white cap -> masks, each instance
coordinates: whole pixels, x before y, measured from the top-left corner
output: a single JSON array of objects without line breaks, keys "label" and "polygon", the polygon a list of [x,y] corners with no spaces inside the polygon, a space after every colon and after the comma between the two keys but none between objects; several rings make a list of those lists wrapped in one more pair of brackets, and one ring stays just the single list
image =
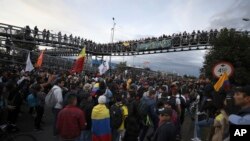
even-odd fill
[{"label": "white cap", "polygon": [[103,95],[98,98],[98,103],[101,104],[105,104],[106,102],[106,96],[103,96]]}]

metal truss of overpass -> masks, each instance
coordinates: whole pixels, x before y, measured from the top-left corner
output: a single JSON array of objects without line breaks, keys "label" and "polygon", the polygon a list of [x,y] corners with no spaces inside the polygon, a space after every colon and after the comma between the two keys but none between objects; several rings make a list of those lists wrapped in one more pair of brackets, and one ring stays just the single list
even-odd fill
[{"label": "metal truss of overpass", "polygon": [[204,50],[208,49],[212,47],[212,43],[219,33],[217,30],[212,31],[208,32],[200,32],[188,34],[187,33],[172,35],[174,36],[163,36],[159,38],[151,38],[143,40],[121,42],[109,44],[98,44],[92,41],[84,39],[79,37],[75,37],[64,35],[45,32],[39,31],[6,24],[0,23],[0,43],[8,38],[13,42],[17,42],[28,43],[36,45],[53,47],[52,49],[44,51],[47,54],[53,56],[77,56],[80,51],[83,47],[86,47],[86,53],[95,56],[126,56],[141,55],[162,53],[179,52],[185,51],[200,50]]}]

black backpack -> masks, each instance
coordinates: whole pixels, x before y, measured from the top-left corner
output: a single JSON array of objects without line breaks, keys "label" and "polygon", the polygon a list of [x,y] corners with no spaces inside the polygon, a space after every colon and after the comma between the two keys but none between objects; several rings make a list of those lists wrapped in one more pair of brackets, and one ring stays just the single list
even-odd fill
[{"label": "black backpack", "polygon": [[119,105],[115,104],[111,106],[110,111],[110,112],[111,128],[114,129],[118,129],[121,125],[123,121],[123,113],[122,106],[124,105]]},{"label": "black backpack", "polygon": [[183,109],[187,108],[188,104],[184,98],[180,95],[179,94],[179,98],[181,102],[181,108]]},{"label": "black backpack", "polygon": [[[177,110],[176,103],[176,97],[172,96],[171,96],[170,100],[169,98],[170,104],[171,105],[173,109]],[[187,104],[183,97],[181,97],[181,95],[177,98],[180,99],[181,104],[181,108],[184,109],[187,107]]]},{"label": "black backpack", "polygon": [[142,98],[140,101],[138,107],[138,111],[137,109],[138,113],[140,119],[144,119],[148,114],[149,109],[149,105],[147,104],[146,100]]}]

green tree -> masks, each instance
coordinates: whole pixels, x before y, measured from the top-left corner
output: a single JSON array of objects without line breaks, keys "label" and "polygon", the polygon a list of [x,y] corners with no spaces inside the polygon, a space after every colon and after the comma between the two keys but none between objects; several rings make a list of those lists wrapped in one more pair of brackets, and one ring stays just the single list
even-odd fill
[{"label": "green tree", "polygon": [[250,83],[250,38],[247,32],[238,32],[234,29],[229,29],[229,30],[225,28],[226,29],[222,29],[212,43],[214,47],[206,53],[205,58],[204,56],[205,62],[204,60],[203,68],[201,68],[201,72],[204,73],[209,78],[215,81],[216,81],[212,74],[212,67],[217,63],[221,61],[227,61],[233,64],[235,71],[233,75],[230,79],[230,82],[238,84],[243,84]]}]

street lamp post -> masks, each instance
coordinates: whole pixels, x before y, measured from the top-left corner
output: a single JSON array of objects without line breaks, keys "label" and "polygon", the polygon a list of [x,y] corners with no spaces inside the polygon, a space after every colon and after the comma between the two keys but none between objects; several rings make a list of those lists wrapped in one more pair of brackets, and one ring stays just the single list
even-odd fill
[{"label": "street lamp post", "polygon": [[[114,34],[116,22],[115,24],[115,19],[113,16],[112,21],[113,19],[113,27],[111,29],[111,43],[115,42],[114,41]],[[111,48],[110,58],[109,62],[110,61],[109,65],[110,63],[110,76],[111,78],[112,69],[111,62],[112,50]]]}]

